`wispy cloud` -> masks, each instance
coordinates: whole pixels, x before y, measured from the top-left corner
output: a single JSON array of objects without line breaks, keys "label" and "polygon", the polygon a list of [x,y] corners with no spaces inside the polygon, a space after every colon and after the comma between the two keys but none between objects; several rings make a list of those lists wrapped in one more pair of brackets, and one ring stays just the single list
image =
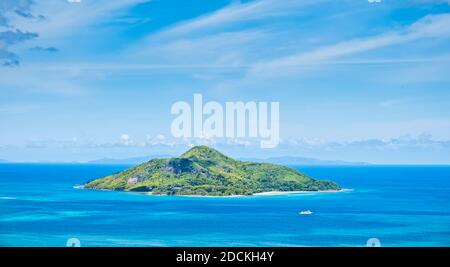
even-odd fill
[{"label": "wispy cloud", "polygon": [[56,48],[51,46],[49,47],[36,46],[31,48],[30,49],[30,50],[40,52],[57,52],[60,50]]},{"label": "wispy cloud", "polygon": [[23,0],[19,1],[15,0],[2,0],[0,3],[0,26],[11,27],[10,20],[11,20],[10,15],[15,14],[24,17],[35,17],[30,13],[31,7],[34,3],[34,1],[30,0]]},{"label": "wispy cloud", "polygon": [[279,73],[288,68],[294,68],[300,65],[324,62],[342,57],[394,45],[397,45],[424,38],[448,37],[450,34],[450,14],[442,14],[440,15],[428,15],[402,30],[388,32],[380,35],[363,38],[354,39],[337,43],[306,52],[300,52],[283,57],[261,62],[257,64],[252,68],[251,73],[256,74],[262,72],[266,74],[272,72]]},{"label": "wispy cloud", "polygon": [[154,66],[164,66],[167,68],[178,69],[183,65],[189,68],[205,65],[209,68],[239,68],[246,67],[247,62],[259,54],[252,48],[256,42],[265,42],[272,35],[264,30],[250,29],[245,30],[221,32],[199,37],[179,38],[156,44],[151,42],[146,45],[142,43],[134,47],[125,57],[142,62],[144,58],[146,62],[144,65],[150,65],[152,61]]},{"label": "wispy cloud", "polygon": [[40,108],[40,105],[34,104],[15,104],[17,105],[11,104],[6,104],[8,105],[4,105],[0,106],[0,114],[2,115],[21,114],[28,113],[36,110]]},{"label": "wispy cloud", "polygon": [[[35,2],[31,0],[24,0],[20,1],[12,0],[2,0],[0,3],[0,26],[9,29],[0,33],[0,58],[5,66],[15,66],[19,65],[19,59],[18,52],[13,52],[10,47],[28,40],[37,39],[41,42],[49,43],[58,41],[57,39],[80,30],[84,27],[112,15],[116,11],[144,2],[143,0],[123,0],[77,1],[75,4],[68,1],[55,1],[57,0]],[[44,51],[57,51],[52,48],[48,48]],[[38,43],[34,43],[34,47],[41,47]],[[26,31],[20,29],[27,29]]]},{"label": "wispy cloud", "polygon": [[35,32],[23,31],[16,27],[13,21],[14,16],[26,19],[26,20],[39,18],[40,19],[44,17],[40,15],[36,16],[31,13],[31,9],[35,2],[31,0],[16,1],[14,0],[3,0],[0,4],[0,27],[8,29],[0,33],[0,63],[4,66],[8,66],[10,67],[19,65],[19,57],[16,53],[11,51],[11,47],[19,43],[29,40],[37,38],[38,34]]},{"label": "wispy cloud", "polygon": [[14,31],[10,31],[0,32],[0,60],[2,60],[4,66],[15,66],[19,65],[19,57],[8,49],[15,44],[23,42],[32,39],[37,38],[38,35],[35,33],[27,32],[23,32],[19,30]]},{"label": "wispy cloud", "polygon": [[49,18],[38,23],[16,19],[12,21],[18,26],[25,27],[31,31],[38,32],[43,39],[51,39],[60,38],[69,34],[82,30],[86,26],[103,20],[108,17],[114,16],[118,12],[123,12],[125,8],[129,8],[139,3],[147,2],[144,0],[109,0],[87,1],[82,1],[78,3],[70,3],[67,1],[59,1],[52,0],[37,2],[33,7],[34,12],[42,14]]},{"label": "wispy cloud", "polygon": [[[187,20],[179,22],[151,33],[141,41],[131,45],[122,55],[133,60],[140,59],[148,62],[166,62],[175,66],[182,62],[188,65],[197,62],[207,62],[211,64],[234,66],[240,67],[254,61],[262,56],[268,50],[272,50],[270,43],[276,40],[278,33],[274,31],[267,24],[268,20],[293,16],[302,16],[302,8],[318,4],[323,1],[300,1],[288,0],[284,1],[268,0],[259,0],[243,3],[235,2],[216,11]],[[258,26],[244,23],[246,22],[261,22]]]},{"label": "wispy cloud", "polygon": [[211,30],[224,27],[228,27],[240,22],[259,20],[270,17],[285,16],[289,14],[298,14],[300,7],[319,3],[323,1],[314,1],[306,0],[302,1],[288,0],[281,1],[275,0],[257,0],[246,3],[242,3],[236,2],[224,8],[218,10],[212,13],[177,24],[159,33],[158,37],[165,37],[169,36],[174,37],[179,37],[186,34],[190,34],[207,30]]},{"label": "wispy cloud", "polygon": [[399,98],[395,99],[391,99],[383,101],[380,104],[381,107],[386,108],[390,108],[407,103],[410,101],[411,101],[411,99],[403,98]]}]

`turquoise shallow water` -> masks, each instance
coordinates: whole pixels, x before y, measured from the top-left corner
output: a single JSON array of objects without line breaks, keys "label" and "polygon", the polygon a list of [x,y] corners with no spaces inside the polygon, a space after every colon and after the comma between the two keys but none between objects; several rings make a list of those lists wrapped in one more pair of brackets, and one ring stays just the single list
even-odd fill
[{"label": "turquoise shallow water", "polygon": [[[123,165],[31,164],[0,164],[0,246],[65,246],[68,238],[77,237],[83,246],[364,246],[368,238],[377,237],[383,246],[450,246],[450,167],[435,166],[425,167],[416,166],[310,167],[294,167],[317,178],[333,180],[352,191],[337,193],[316,193],[296,195],[239,197],[184,197],[150,196],[119,192],[92,191],[72,188],[77,184],[81,184],[88,180],[119,171],[128,167]],[[297,212],[308,209],[314,211],[313,215],[301,216]]]}]

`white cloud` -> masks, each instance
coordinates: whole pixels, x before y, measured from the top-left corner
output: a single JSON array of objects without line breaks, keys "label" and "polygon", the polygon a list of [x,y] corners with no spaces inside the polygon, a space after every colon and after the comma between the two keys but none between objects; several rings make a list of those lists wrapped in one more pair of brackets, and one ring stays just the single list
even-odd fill
[{"label": "white cloud", "polygon": [[146,146],[163,146],[172,147],[180,143],[175,141],[178,141],[176,140],[170,139],[166,137],[166,136],[162,134],[159,134],[154,137],[150,136],[152,135],[147,135],[146,137],[146,141],[143,143],[145,147]]},{"label": "white cloud", "polygon": [[124,133],[125,134],[121,134],[120,137],[120,142],[123,144],[128,146],[129,145],[133,144],[133,142],[129,135]]},{"label": "white cloud", "polygon": [[363,139],[348,141],[322,140],[318,143],[306,138],[292,138],[281,142],[281,146],[285,147],[286,146],[297,151],[303,151],[304,154],[307,151],[318,151],[322,150],[327,151],[341,151],[344,149],[355,149],[361,151],[373,150],[386,151],[402,149],[413,149],[411,148],[422,149],[450,149],[450,140],[438,140],[428,133],[422,133],[415,136],[411,135],[402,135],[402,136],[384,139],[375,138],[369,139]]}]

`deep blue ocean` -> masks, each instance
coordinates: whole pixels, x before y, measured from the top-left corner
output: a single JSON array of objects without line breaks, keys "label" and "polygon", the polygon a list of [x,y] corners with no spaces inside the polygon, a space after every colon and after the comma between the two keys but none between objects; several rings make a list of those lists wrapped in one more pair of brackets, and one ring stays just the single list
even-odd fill
[{"label": "deep blue ocean", "polygon": [[[438,166],[356,166],[334,167],[294,167],[316,178],[336,181],[343,187],[353,190],[336,193],[319,193],[273,196],[229,197],[191,197],[149,196],[133,193],[84,190],[73,188],[78,184],[128,168],[123,165],[56,164],[0,164],[0,246],[64,246],[69,238],[78,238],[83,246],[365,246],[368,238],[378,238],[383,246],[450,246],[450,167]],[[313,210],[313,215],[298,215],[301,210]]]}]

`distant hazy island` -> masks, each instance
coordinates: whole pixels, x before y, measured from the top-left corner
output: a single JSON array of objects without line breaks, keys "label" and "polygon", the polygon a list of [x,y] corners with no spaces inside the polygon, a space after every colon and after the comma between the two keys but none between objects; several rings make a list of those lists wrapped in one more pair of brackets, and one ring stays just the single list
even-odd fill
[{"label": "distant hazy island", "polygon": [[340,186],[330,181],[317,180],[288,167],[269,163],[260,163],[239,161],[226,156],[214,149],[204,146],[197,146],[184,153],[180,157],[159,159],[154,159],[121,172],[88,182],[84,187],[90,189],[102,189],[141,192],[147,192],[157,195],[193,195],[216,196],[249,195],[259,193],[277,191],[317,191],[340,190]]}]

